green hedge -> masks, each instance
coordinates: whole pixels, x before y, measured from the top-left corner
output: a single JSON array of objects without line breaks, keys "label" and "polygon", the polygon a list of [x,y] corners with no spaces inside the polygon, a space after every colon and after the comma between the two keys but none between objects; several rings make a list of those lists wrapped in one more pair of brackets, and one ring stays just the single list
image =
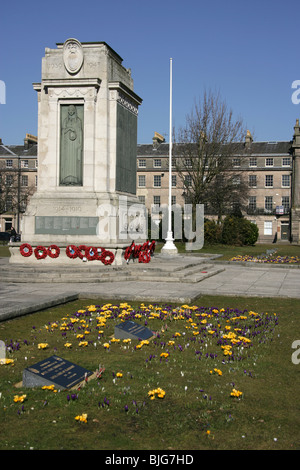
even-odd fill
[{"label": "green hedge", "polygon": [[224,220],[222,224],[218,224],[212,220],[206,220],[204,226],[205,231],[204,236],[205,243],[210,244],[221,244],[242,246],[245,245],[254,245],[258,238],[258,227],[245,218],[233,215],[229,215]]}]

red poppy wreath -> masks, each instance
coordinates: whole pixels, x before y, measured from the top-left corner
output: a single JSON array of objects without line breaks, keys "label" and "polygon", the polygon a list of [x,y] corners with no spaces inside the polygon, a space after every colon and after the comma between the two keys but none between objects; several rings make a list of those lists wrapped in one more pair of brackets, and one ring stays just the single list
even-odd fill
[{"label": "red poppy wreath", "polygon": [[60,252],[60,248],[56,245],[50,245],[47,250],[47,255],[52,258],[57,258],[59,256]]},{"label": "red poppy wreath", "polygon": [[33,251],[33,250],[30,244],[25,243],[20,246],[20,252],[23,257],[28,257],[32,255]]},{"label": "red poppy wreath", "polygon": [[[111,265],[113,263],[114,259],[115,258],[113,253],[109,251],[105,250],[103,250],[101,254],[100,258],[103,263],[103,264],[107,265]],[[107,258],[108,256],[108,260]]]},{"label": "red poppy wreath", "polygon": [[77,258],[78,254],[78,250],[76,246],[74,245],[68,245],[66,248],[66,254],[69,258],[73,259]]},{"label": "red poppy wreath", "polygon": [[47,255],[47,249],[43,246],[37,246],[34,250],[35,257],[39,260],[40,259],[45,259]]}]

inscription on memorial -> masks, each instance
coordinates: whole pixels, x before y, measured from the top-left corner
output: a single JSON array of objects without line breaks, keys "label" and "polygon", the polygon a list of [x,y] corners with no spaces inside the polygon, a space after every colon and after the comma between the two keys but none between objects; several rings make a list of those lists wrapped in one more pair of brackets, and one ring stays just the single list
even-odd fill
[{"label": "inscription on memorial", "polygon": [[123,322],[118,325],[115,326],[114,334],[115,338],[120,339],[138,339],[145,340],[150,338],[153,336],[153,332],[149,329],[130,320]]},{"label": "inscription on memorial", "polygon": [[98,217],[87,217],[65,216],[35,216],[35,234],[59,234],[82,235],[96,235],[96,231],[97,225],[99,220]]},{"label": "inscription on memorial", "polygon": [[48,385],[53,385],[61,390],[66,389],[70,389],[90,375],[92,375],[92,372],[57,356],[52,356],[35,364],[23,370],[23,387],[36,387]]}]

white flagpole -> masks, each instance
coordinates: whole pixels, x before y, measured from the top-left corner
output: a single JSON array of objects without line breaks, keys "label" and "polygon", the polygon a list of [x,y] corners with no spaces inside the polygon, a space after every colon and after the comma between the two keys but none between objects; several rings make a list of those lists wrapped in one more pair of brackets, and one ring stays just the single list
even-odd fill
[{"label": "white flagpole", "polygon": [[173,234],[172,229],[172,208],[171,210],[172,202],[172,192],[171,194],[172,188],[172,58],[170,58],[170,107],[169,130],[169,191],[168,214],[168,227],[167,238],[165,239],[166,243],[162,248],[162,252],[165,252],[169,254],[176,254],[178,251],[176,247],[173,242],[174,242]]}]

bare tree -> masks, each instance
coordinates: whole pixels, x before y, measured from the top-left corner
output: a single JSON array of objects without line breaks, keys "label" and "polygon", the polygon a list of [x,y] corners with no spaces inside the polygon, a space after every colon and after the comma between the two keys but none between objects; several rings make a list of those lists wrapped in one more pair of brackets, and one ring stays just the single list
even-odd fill
[{"label": "bare tree", "polygon": [[12,212],[16,211],[18,198],[17,197],[18,179],[18,175],[16,171],[13,172],[11,171],[0,170],[0,214],[7,212]]},{"label": "bare tree", "polygon": [[35,191],[36,189],[34,185],[29,185],[23,186],[21,180],[22,174],[20,170],[14,169],[6,169],[0,167],[0,214],[17,214],[19,217],[19,214],[25,211],[28,202],[30,197]]},{"label": "bare tree", "polygon": [[186,119],[186,124],[180,128],[175,136],[174,153],[176,157],[176,169],[182,182],[186,201],[196,207],[196,204],[202,203],[209,212],[218,215],[218,220],[233,207],[238,205],[242,206],[247,196],[248,185],[244,182],[243,172],[239,171],[242,164],[240,152],[241,143],[244,139],[246,134],[242,119],[234,119],[233,113],[221,99],[219,93],[214,94],[210,91],[204,93],[203,99],[194,105],[193,109]]}]

